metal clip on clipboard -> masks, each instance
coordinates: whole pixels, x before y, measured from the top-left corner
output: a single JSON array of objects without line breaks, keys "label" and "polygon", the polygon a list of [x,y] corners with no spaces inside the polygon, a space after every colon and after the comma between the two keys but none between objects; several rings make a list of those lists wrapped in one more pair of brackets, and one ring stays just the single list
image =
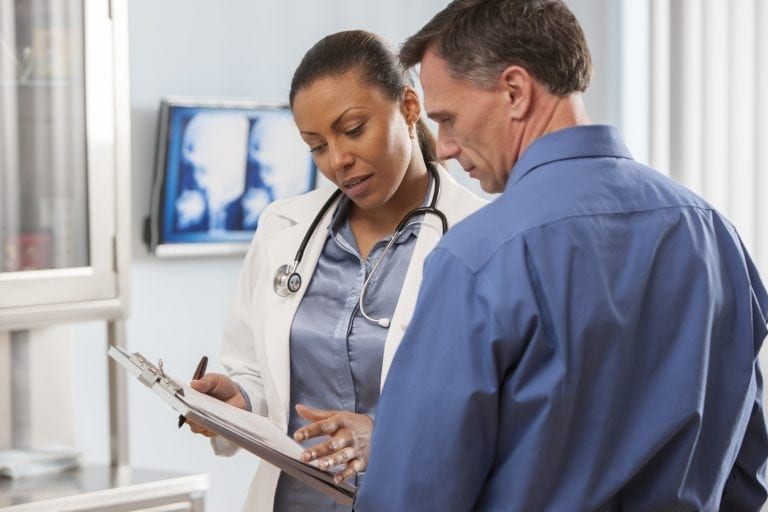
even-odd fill
[{"label": "metal clip on clipboard", "polygon": [[137,372],[133,372],[140,381],[145,385],[150,388],[155,384],[159,385],[172,395],[184,396],[183,388],[171,378],[164,374],[162,359],[159,360],[157,366],[153,364],[141,354],[137,352],[129,354],[124,351],[120,351],[124,357],[128,355],[128,360],[134,365]]}]

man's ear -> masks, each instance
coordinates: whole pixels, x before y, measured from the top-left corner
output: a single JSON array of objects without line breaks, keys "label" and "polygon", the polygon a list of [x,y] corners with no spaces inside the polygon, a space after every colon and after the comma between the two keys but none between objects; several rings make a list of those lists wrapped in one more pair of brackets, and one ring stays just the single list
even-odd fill
[{"label": "man's ear", "polygon": [[506,102],[512,118],[518,120],[522,119],[527,115],[532,102],[533,86],[533,79],[526,69],[516,65],[506,68],[500,75],[500,84],[505,94]]},{"label": "man's ear", "polygon": [[401,110],[406,120],[409,125],[415,125],[419,118],[421,113],[421,103],[417,93],[414,88],[406,85],[401,103]]}]

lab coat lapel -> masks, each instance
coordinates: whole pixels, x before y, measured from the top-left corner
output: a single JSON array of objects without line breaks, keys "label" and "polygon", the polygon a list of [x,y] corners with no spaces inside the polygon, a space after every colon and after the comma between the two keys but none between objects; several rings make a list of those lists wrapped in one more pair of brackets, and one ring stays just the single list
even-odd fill
[{"label": "lab coat lapel", "polygon": [[[297,292],[286,297],[280,297],[275,292],[271,294],[265,328],[265,351],[276,389],[280,413],[270,410],[270,415],[287,429],[287,416],[290,405],[290,331],[295,314],[306,290],[317,263],[326,239],[327,229],[335,210],[335,204],[326,213],[316,228],[305,250],[298,271],[302,278],[302,286]],[[270,276],[274,276],[280,266],[292,263],[303,237],[325,201],[332,191],[318,194],[317,201],[308,202],[305,209],[286,216],[286,220],[297,223],[277,232],[266,240],[266,250]]]},{"label": "lab coat lapel", "polygon": [[[424,260],[442,237],[442,226],[438,217],[433,214],[428,214],[423,218],[429,225],[422,225],[408,267],[399,299],[393,315],[390,328],[385,342],[380,385],[383,386],[394,356],[412,316],[422,278]],[[442,166],[437,166],[440,179],[440,193],[436,205],[447,217],[449,228],[477,208],[477,204],[463,202],[464,198],[457,193],[461,188],[447,171]]]}]

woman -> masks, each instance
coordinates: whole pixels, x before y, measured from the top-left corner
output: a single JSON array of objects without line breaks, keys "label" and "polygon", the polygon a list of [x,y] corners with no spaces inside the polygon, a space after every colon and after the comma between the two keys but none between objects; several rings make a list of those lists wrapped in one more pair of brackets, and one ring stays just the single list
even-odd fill
[{"label": "woman", "polygon": [[[414,308],[424,258],[439,240],[442,226],[437,214],[414,217],[398,237],[389,243],[397,225],[409,211],[429,203],[439,181],[436,204],[451,226],[485,203],[457,184],[446,171],[435,164],[434,140],[422,122],[420,101],[406,73],[389,47],[377,36],[360,30],[326,36],[307,52],[296,71],[291,84],[290,101],[296,123],[321,173],[343,192],[310,230],[313,219],[332,193],[327,188],[271,204],[264,212],[244,265],[222,342],[221,360],[229,375],[210,374],[192,386],[237,406],[267,416],[306,446],[304,461],[317,460],[320,467],[344,466],[336,480],[351,478],[367,466],[367,453],[380,387]],[[339,510],[332,501],[266,463],[260,463],[245,508],[249,510]],[[292,261],[308,230],[312,233],[296,271],[302,278],[297,292],[289,293],[291,269],[283,275],[283,297],[273,290],[277,269]],[[219,453],[233,453],[233,445],[214,437],[214,445]],[[314,445],[314,437],[328,434],[331,438]]]}]

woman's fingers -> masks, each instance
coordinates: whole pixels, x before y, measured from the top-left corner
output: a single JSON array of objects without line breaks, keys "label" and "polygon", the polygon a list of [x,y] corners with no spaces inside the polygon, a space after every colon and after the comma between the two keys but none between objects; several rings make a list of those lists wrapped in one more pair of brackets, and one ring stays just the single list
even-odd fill
[{"label": "woman's fingers", "polygon": [[327,456],[316,459],[316,465],[321,469],[328,470],[332,468],[346,463],[360,454],[352,447],[348,446]]},{"label": "woman's fingers", "polygon": [[204,375],[201,379],[192,380],[189,385],[195,390],[213,397],[236,407],[243,409],[247,408],[245,397],[241,393],[240,389],[228,375],[217,373],[209,373]]},{"label": "woman's fingers", "polygon": [[217,434],[214,432],[209,430],[202,426],[188,420],[186,421],[187,425],[189,425],[190,429],[193,433],[204,435],[206,437],[215,437]]},{"label": "woman's fingers", "polygon": [[354,477],[358,473],[362,472],[367,466],[367,459],[359,458],[355,458],[348,462],[345,468],[334,476],[334,480],[337,485],[347,479]]},{"label": "woman's fingers", "polygon": [[309,421],[313,422],[317,422],[331,417],[339,412],[334,410],[326,410],[316,409],[306,406],[302,404],[297,404],[295,408],[298,414],[303,418]]},{"label": "woman's fingers", "polygon": [[223,401],[227,401],[239,394],[239,390],[230,377],[226,375],[218,373],[208,373],[201,378],[190,382],[190,387],[198,391],[209,395]]},{"label": "woman's fingers", "polygon": [[293,437],[296,441],[300,442],[320,436],[325,435],[332,435],[338,431],[341,427],[341,425],[337,418],[333,417],[330,419],[317,422],[301,428],[295,432]]},{"label": "woman's fingers", "polygon": [[293,436],[297,441],[301,441],[322,435],[328,435],[332,438],[320,443],[305,450],[301,456],[303,462],[312,462],[319,468],[325,470],[344,465],[344,469],[334,476],[334,480],[338,483],[355,475],[367,467],[367,459],[373,422],[369,416],[347,411],[323,411],[311,409],[303,406],[297,406],[297,412],[305,418],[311,420],[315,418],[315,422],[296,431]]},{"label": "woman's fingers", "polygon": [[301,457],[302,461],[309,462],[332,454],[346,447],[352,446],[352,438],[337,436],[332,439],[318,444],[302,452]]},{"label": "woman's fingers", "polygon": [[[209,373],[200,378],[191,381],[189,386],[197,391],[207,394],[218,399],[232,404],[241,408],[245,408],[245,401],[239,389],[227,375],[215,373]],[[206,437],[214,437],[218,434],[188,420],[186,422],[193,433],[202,435]]]}]

